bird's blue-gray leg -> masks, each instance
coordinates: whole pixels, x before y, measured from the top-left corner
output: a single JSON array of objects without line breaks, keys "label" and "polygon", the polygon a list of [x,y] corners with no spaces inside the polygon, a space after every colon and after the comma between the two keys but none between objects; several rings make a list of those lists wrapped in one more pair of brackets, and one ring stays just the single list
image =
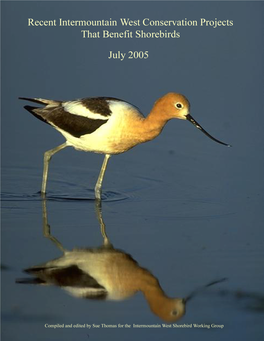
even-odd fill
[{"label": "bird's blue-gray leg", "polygon": [[101,200],[101,189],[104,176],[108,161],[111,155],[107,154],[106,154],[101,168],[99,176],[97,180],[97,182],[95,188],[95,195],[96,199]]},{"label": "bird's blue-gray leg", "polygon": [[61,251],[64,253],[66,251],[61,243],[54,237],[50,234],[50,225],[48,224],[47,213],[46,201],[45,198],[42,202],[42,206],[43,222],[43,232],[44,236],[52,241],[59,249]]},{"label": "bird's blue-gray leg", "polygon": [[104,247],[111,248],[112,248],[112,245],[106,233],[106,229],[105,224],[103,219],[102,210],[101,202],[100,200],[96,200],[95,203],[95,209],[97,218],[100,225],[101,233],[101,234],[103,238],[103,243]]},{"label": "bird's blue-gray leg", "polygon": [[41,194],[44,195],[45,195],[46,191],[47,180],[48,174],[49,162],[52,157],[54,154],[68,146],[66,142],[62,144],[53,149],[49,150],[44,153],[44,163],[43,174],[42,185]]}]

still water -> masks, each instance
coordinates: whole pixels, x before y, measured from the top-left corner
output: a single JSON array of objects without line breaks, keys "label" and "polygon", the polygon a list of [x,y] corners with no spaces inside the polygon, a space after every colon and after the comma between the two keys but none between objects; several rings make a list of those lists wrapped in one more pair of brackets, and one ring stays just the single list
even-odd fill
[{"label": "still water", "polygon": [[[237,188],[237,194],[230,187],[235,186],[234,165],[223,173],[218,171],[217,164],[233,162],[233,150],[209,142],[197,134],[200,144],[206,144],[196,153],[187,154],[168,147],[166,137],[146,146],[139,147],[124,155],[112,158],[104,181],[102,206],[99,210],[94,199],[93,189],[103,156],[75,152],[72,148],[60,153],[52,158],[46,200],[42,199],[39,192],[42,169],[42,156],[37,147],[32,146],[37,161],[34,166],[28,159],[29,166],[20,166],[18,160],[13,166],[3,167],[2,222],[2,289],[3,333],[8,339],[17,340],[23,335],[30,335],[38,340],[71,340],[76,337],[85,339],[89,337],[99,340],[108,338],[144,339],[148,336],[157,341],[161,336],[171,339],[176,336],[190,340],[194,337],[219,340],[236,335],[242,340],[262,339],[264,303],[262,266],[263,268],[263,231],[257,217],[261,212],[258,200],[247,197],[242,201],[241,194],[244,188]],[[53,286],[34,284],[34,273],[23,273],[24,269],[40,265],[63,256],[64,249],[70,252],[74,249],[103,250],[104,232],[108,237],[113,249],[135,260],[139,269],[147,269],[157,281],[168,297],[186,298],[193,293],[193,298],[186,302],[186,313],[176,322],[163,321],[162,315],[154,312],[141,291],[113,300],[95,299],[80,297],[85,295],[64,288],[53,280]],[[75,282],[81,277],[78,273]],[[234,181],[229,182],[231,176]]]},{"label": "still water", "polygon": [[[2,90],[1,94],[2,188],[1,260],[2,278],[2,339],[15,341],[34,340],[40,341],[111,340],[221,340],[263,341],[264,287],[263,265],[264,255],[264,222],[263,94],[263,2],[197,2],[161,1],[126,2],[54,1],[5,1],[2,5]],[[137,106],[146,115],[159,97],[171,91],[183,93],[191,102],[191,115],[213,136],[234,146],[230,148],[215,143],[187,122],[179,120],[170,121],[157,139],[110,159],[103,185],[103,198],[101,207],[96,206],[93,190],[104,156],[65,149],[51,159],[46,201],[41,198],[40,192],[44,152],[65,142],[60,134],[25,111],[19,97],[38,97],[66,100],[85,97],[110,96],[123,99]],[[101,19],[110,17],[117,20],[121,18],[161,20],[179,18],[233,20],[234,27],[180,27],[181,39],[127,39],[121,40],[83,39],[78,27],[27,27],[28,19]],[[100,301],[84,293],[77,284],[83,280],[96,288],[96,283],[79,271],[76,263],[98,275],[107,274],[115,289],[115,300],[105,300],[105,292],[101,290]],[[187,299],[184,315],[180,313],[176,322],[164,322],[162,298],[165,294],[169,298]],[[106,58],[110,51],[150,51],[148,60],[115,60]],[[43,270],[43,264],[54,265],[54,259],[64,260],[66,254],[71,265],[71,277],[60,268],[55,279]],[[23,271],[38,266],[38,270]],[[146,289],[152,283],[152,292]],[[139,292],[132,291],[136,284]]]}]

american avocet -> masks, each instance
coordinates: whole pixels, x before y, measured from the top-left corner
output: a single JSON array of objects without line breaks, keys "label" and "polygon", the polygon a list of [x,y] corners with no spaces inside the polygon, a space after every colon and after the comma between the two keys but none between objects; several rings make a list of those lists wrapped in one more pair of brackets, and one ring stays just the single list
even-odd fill
[{"label": "american avocet", "polygon": [[42,203],[43,205],[43,229],[45,237],[49,238],[64,254],[60,257],[39,265],[34,266],[24,270],[27,273],[34,276],[34,278],[27,278],[17,279],[17,283],[29,284],[50,285],[59,286],[74,297],[88,299],[101,299],[119,301],[130,298],[138,292],[142,292],[152,312],[160,318],[165,321],[171,322],[180,319],[185,313],[185,305],[186,299],[182,298],[171,298],[167,296],[161,287],[157,278],[148,270],[142,267],[128,254],[121,250],[114,248],[106,234],[100,207],[96,205],[97,214],[101,227],[101,231],[103,239],[103,245],[99,247],[89,248],[76,248],[71,251],[65,250],[62,244],[54,237],[50,233],[50,227],[47,220],[46,203],[45,198]]},{"label": "american avocet", "polygon": [[47,262],[24,270],[28,274],[35,276],[34,278],[28,278],[18,279],[17,283],[48,285],[59,286],[68,293],[78,298],[91,299],[102,299],[120,301],[130,298],[138,292],[142,292],[152,312],[164,321],[175,321],[181,318],[185,313],[185,300],[180,298],[171,298],[166,295],[160,285],[158,280],[147,269],[143,268],[128,254],[112,247],[101,247],[97,248],[75,249],[71,251],[66,251],[62,257]]},{"label": "american avocet", "polygon": [[139,109],[129,103],[119,99],[106,97],[90,98],[79,99],[71,101],[59,101],[36,98],[19,98],[21,99],[45,105],[43,108],[28,106],[24,107],[37,118],[51,125],[57,130],[66,138],[66,142],[60,145],[55,148],[45,152],[44,157],[44,164],[42,186],[41,190],[42,194],[46,194],[46,187],[48,172],[49,161],[54,154],[68,146],[71,146],[78,150],[87,151],[105,154],[105,156],[95,188],[95,197],[101,200],[101,189],[103,179],[109,158],[111,155],[125,152],[138,144],[152,140],[159,135],[167,122],[171,119],[175,118],[188,120],[209,137],[215,141],[226,146],[231,146],[216,139],[206,132],[194,119],[190,114],[190,105],[188,100],[183,95],[175,93],[169,93],[156,101],[148,116],[145,118],[139,110]]},{"label": "american avocet", "polygon": [[123,251],[113,247],[106,233],[105,224],[103,219],[100,201],[96,201],[96,213],[100,226],[103,239],[103,245],[99,247],[89,248],[76,248],[71,251],[65,250],[63,246],[50,232],[50,226],[48,223],[46,202],[45,197],[42,202],[43,214],[43,230],[44,236],[53,242],[63,254],[62,256],[53,260],[23,270],[34,277],[16,279],[16,283],[27,284],[52,285],[60,287],[73,296],[78,298],[91,299],[100,299],[120,301],[131,297],[138,292],[142,292],[149,305],[152,312],[164,321],[173,322],[178,320],[185,314],[186,308],[186,304],[198,294],[203,291],[208,287],[222,282],[226,280],[225,278],[211,282],[206,285],[196,289],[184,298],[172,298],[168,297],[161,287],[157,278],[148,270],[140,266],[130,255]]}]

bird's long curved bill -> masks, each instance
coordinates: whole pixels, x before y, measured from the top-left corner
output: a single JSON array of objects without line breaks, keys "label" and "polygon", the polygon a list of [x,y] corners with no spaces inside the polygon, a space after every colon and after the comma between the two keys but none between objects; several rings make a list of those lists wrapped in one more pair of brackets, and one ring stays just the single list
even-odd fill
[{"label": "bird's long curved bill", "polygon": [[202,128],[200,124],[196,121],[195,120],[189,113],[186,117],[187,120],[191,122],[194,126],[203,132],[203,133],[216,142],[226,146],[231,147],[231,145],[229,144],[224,143],[217,139],[212,136]]},{"label": "bird's long curved bill", "polygon": [[193,291],[193,292],[183,299],[184,302],[186,303],[192,299],[198,294],[206,289],[206,288],[225,281],[228,279],[226,278],[221,278],[223,279],[216,280],[209,283]]}]

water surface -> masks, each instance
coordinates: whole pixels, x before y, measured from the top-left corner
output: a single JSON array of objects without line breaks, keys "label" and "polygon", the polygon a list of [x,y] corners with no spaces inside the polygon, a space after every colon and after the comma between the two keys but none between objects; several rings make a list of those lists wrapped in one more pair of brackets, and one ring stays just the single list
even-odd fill
[{"label": "water surface", "polygon": [[[222,3],[217,5],[205,2],[189,4],[172,2],[152,4],[151,9],[147,3],[105,4],[99,15],[156,17],[161,12],[165,18],[173,13],[190,17],[208,16],[232,17],[236,24],[233,30],[183,30],[184,35],[175,45],[168,41],[124,41],[121,48],[149,49],[151,57],[147,63],[137,61],[112,63],[104,58],[111,45],[98,41],[84,42],[75,30],[30,30],[25,23],[28,17],[57,16],[81,18],[83,12],[95,17],[99,10],[97,3],[50,3],[3,3],[3,25],[2,158],[2,340],[84,340],[89,339],[103,340],[107,338],[132,340],[159,339],[210,340],[263,340],[263,131],[263,49],[261,28],[263,3]],[[150,328],[59,328],[45,328],[45,324],[162,325],[163,321],[151,312],[142,293],[118,302],[79,299],[68,294],[59,287],[17,284],[15,280],[30,276],[23,273],[23,269],[60,257],[62,252],[43,234],[43,202],[39,192],[41,184],[43,152],[63,143],[63,138],[52,128],[37,120],[23,109],[23,102],[16,100],[20,95],[61,99],[71,99],[88,96],[110,96],[123,98],[139,107],[143,113],[148,113],[156,99],[168,91],[177,91],[186,94],[192,104],[192,114],[206,130],[217,138],[233,145],[231,149],[217,144],[209,139],[187,122],[171,120],[156,140],[133,149],[127,153],[110,159],[103,186],[102,214],[108,236],[113,246],[131,255],[140,265],[153,273],[169,297],[185,297],[196,290],[200,290],[187,305],[186,315],[176,323],[188,327]],[[102,246],[101,228],[96,215],[93,190],[104,156],[79,152],[67,147],[51,160],[47,191],[47,215],[51,233],[66,249]],[[227,279],[205,289],[204,285],[223,278]],[[111,49],[120,49],[120,42],[112,41]],[[206,328],[210,324],[223,325],[223,328]],[[195,324],[203,324],[204,328],[187,328]]]}]

